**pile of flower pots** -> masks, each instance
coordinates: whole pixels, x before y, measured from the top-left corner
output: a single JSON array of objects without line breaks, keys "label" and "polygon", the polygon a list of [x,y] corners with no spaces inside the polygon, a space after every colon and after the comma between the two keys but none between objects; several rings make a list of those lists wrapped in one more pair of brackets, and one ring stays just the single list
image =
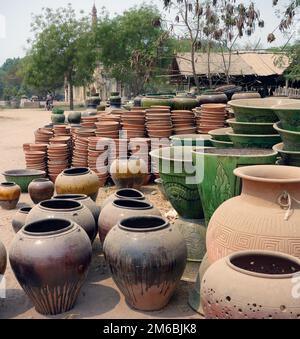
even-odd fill
[{"label": "pile of flower pots", "polygon": [[148,135],[151,138],[169,138],[173,133],[173,129],[171,116],[170,107],[163,106],[159,107],[154,106],[149,109],[146,110],[146,127]]},{"label": "pile of flower pots", "polygon": [[88,165],[88,145],[89,143],[88,138],[93,136],[94,138],[95,134],[94,130],[90,129],[78,129],[75,133],[75,137],[73,153],[72,164],[73,167],[87,167]]},{"label": "pile of flower pots", "polygon": [[118,122],[110,121],[100,121],[102,122],[97,122],[95,123],[96,127],[96,129],[95,133],[97,137],[101,137],[108,138],[116,139],[119,137],[119,133],[120,125]]},{"label": "pile of flower pots", "polygon": [[34,169],[43,171],[47,172],[47,144],[29,144],[28,146],[24,146],[25,159],[26,163],[26,168],[29,169]]},{"label": "pile of flower pots", "polygon": [[206,134],[212,130],[219,129],[217,128],[222,128],[225,126],[226,114],[227,114],[226,109],[226,105],[224,104],[202,104],[201,107],[196,110],[196,116],[197,132],[200,134]]},{"label": "pile of flower pots", "polygon": [[195,120],[195,115],[192,111],[184,110],[177,110],[171,112],[174,134],[176,135],[191,134],[196,133]]},{"label": "pile of flower pots", "polygon": [[69,167],[69,149],[67,144],[59,144],[53,143],[48,146],[48,175],[52,182],[55,182],[56,179],[59,174],[65,169]]},{"label": "pile of flower pots", "polygon": [[82,117],[81,120],[81,126],[84,128],[95,129],[96,127],[95,123],[99,121],[98,120],[97,116],[89,116],[87,117]]},{"label": "pile of flower pots", "polygon": [[126,137],[129,139],[134,138],[141,138],[145,137],[145,116],[146,112],[142,110],[137,111],[136,109],[135,111],[131,111],[125,112],[122,115],[122,127],[123,133],[126,133]]},{"label": "pile of flower pots", "polygon": [[39,128],[39,129],[35,131],[35,143],[39,144],[40,143],[45,144],[49,144],[50,139],[54,136],[53,130],[48,128]]},{"label": "pile of flower pots", "polygon": [[88,140],[88,167],[97,174],[99,181],[101,187],[105,186],[106,183],[109,176],[108,169],[108,164],[107,159],[101,163],[101,156],[104,155],[105,160],[106,158],[109,147],[110,140],[105,138],[97,137],[89,137]]}]

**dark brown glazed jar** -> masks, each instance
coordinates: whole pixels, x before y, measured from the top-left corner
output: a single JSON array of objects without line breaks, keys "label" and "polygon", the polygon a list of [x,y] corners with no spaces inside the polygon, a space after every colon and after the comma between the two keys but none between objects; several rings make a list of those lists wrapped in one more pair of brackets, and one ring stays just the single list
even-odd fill
[{"label": "dark brown glazed jar", "polygon": [[[7,255],[6,250],[2,242],[0,240],[0,275],[4,275],[6,269],[7,263]],[[1,283],[1,279],[0,281]]]},{"label": "dark brown glazed jar", "polygon": [[0,184],[0,205],[3,209],[7,210],[11,210],[15,209],[19,201],[20,195],[21,195],[21,191],[20,187],[16,184],[12,182],[5,182]]},{"label": "dark brown glazed jar", "polygon": [[120,199],[121,200],[129,200],[127,199],[134,200],[145,201],[146,199],[144,194],[138,190],[129,188],[124,188],[126,189],[121,189],[116,191],[115,193],[110,196],[104,201],[102,205],[102,209],[108,205],[108,204],[112,204],[114,200]]},{"label": "dark brown glazed jar", "polygon": [[161,216],[160,211],[150,203],[144,201],[130,200],[122,200],[118,199],[113,201],[113,203],[108,205],[101,211],[98,223],[100,240],[103,243],[109,231],[123,219],[130,217],[137,216],[143,216],[148,215]]},{"label": "dark brown glazed jar", "polygon": [[122,220],[119,225],[114,227],[108,235],[104,244],[104,251],[107,262],[109,264],[114,281],[120,290],[124,295],[128,304],[134,308],[143,311],[156,311],[162,309],[168,304],[178,285],[186,267],[187,253],[186,243],[181,234],[162,218],[153,216],[139,216]]},{"label": "dark brown glazed jar", "polygon": [[9,254],[10,263],[14,273],[18,281],[27,295],[33,303],[37,312],[46,315],[54,315],[66,312],[73,308],[81,288],[86,279],[92,255],[92,249],[90,241],[84,230],[78,225],[69,220],[63,219],[48,219],[26,225],[16,236],[11,246]]},{"label": "dark brown glazed jar", "polygon": [[40,178],[42,179],[37,179],[32,181],[29,186],[28,190],[30,197],[34,204],[37,204],[43,201],[51,199],[54,193],[54,185],[50,180],[45,178]]},{"label": "dark brown glazed jar", "polygon": [[12,221],[12,226],[16,234],[17,233],[25,226],[25,225],[27,217],[29,213],[32,209],[31,207],[24,207],[17,211]]}]

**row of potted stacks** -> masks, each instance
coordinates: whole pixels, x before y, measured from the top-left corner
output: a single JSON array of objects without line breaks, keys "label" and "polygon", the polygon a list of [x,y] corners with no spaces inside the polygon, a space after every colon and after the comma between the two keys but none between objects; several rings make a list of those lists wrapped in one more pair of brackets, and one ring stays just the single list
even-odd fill
[{"label": "row of potted stacks", "polygon": [[196,108],[196,117],[197,133],[202,134],[206,134],[211,131],[217,129],[224,128],[226,123],[227,117],[227,109],[226,111],[227,106],[224,104],[203,104],[200,108]]},{"label": "row of potted stacks", "polygon": [[173,133],[173,127],[172,123],[170,107],[166,106],[152,106],[151,108],[146,110],[146,128],[149,138],[170,138]]},{"label": "row of potted stacks", "polygon": [[127,111],[122,113],[122,117],[121,119],[122,123],[123,137],[130,139],[135,138],[144,138],[145,136],[145,130],[146,112],[140,108],[134,108],[130,111]]},{"label": "row of potted stacks", "polygon": [[171,112],[172,121],[173,125],[173,130],[175,135],[194,134],[195,134],[197,129],[195,126],[195,113],[191,111],[187,110],[176,110]]}]

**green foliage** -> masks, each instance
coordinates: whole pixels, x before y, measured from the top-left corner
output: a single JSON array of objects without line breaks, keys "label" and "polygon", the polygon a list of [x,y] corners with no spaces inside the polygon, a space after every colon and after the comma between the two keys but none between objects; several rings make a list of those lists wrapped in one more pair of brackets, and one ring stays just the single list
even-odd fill
[{"label": "green foliage", "polygon": [[7,59],[4,64],[0,68],[0,98],[4,98],[5,100],[9,100],[13,97],[17,97],[22,95],[26,93],[22,87],[23,78],[20,72],[21,58],[15,58],[13,59]]},{"label": "green foliage", "polygon": [[290,58],[292,62],[290,66],[286,71],[286,75],[287,79],[294,81],[300,81],[300,41],[293,46],[287,48],[287,54]]}]

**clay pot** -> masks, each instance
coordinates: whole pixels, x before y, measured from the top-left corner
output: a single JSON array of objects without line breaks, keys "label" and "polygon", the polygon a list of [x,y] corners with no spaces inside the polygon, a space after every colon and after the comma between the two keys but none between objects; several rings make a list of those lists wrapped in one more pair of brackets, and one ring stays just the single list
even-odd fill
[{"label": "clay pot", "polygon": [[133,188],[138,189],[142,187],[145,179],[148,173],[148,169],[146,164],[143,160],[139,159],[116,159],[111,165],[110,170],[111,176],[115,184],[119,188]]},{"label": "clay pot", "polygon": [[27,217],[29,213],[32,209],[31,207],[23,207],[25,208],[21,208],[15,215],[12,221],[12,226],[15,232],[16,233],[17,233],[25,226]]},{"label": "clay pot", "polygon": [[51,199],[54,193],[54,184],[48,179],[37,179],[33,181],[32,181],[28,188],[28,190],[31,200],[36,204],[40,203],[42,201]]},{"label": "clay pot", "polygon": [[34,207],[30,212],[26,220],[26,224],[32,223],[38,221],[45,219],[54,218],[67,218],[81,226],[85,230],[92,242],[93,242],[96,236],[96,227],[94,218],[90,210],[78,201],[68,200],[57,200],[50,200],[44,201]]},{"label": "clay pot", "polygon": [[63,124],[65,123],[65,119],[66,119],[64,114],[51,114],[51,120],[54,125],[59,124]]},{"label": "clay pot", "polygon": [[158,217],[144,216],[146,217],[139,216],[122,220],[109,234],[104,244],[104,249],[105,257],[110,268],[114,281],[120,290],[124,295],[128,304],[134,308],[143,311],[156,311],[165,307],[169,302],[179,283],[185,268],[187,255],[187,251],[185,242],[180,233],[163,219]]},{"label": "clay pot", "polygon": [[12,182],[5,182],[0,184],[0,205],[3,209],[7,210],[11,210],[15,209],[18,203],[21,193],[21,187]]},{"label": "clay pot", "polygon": [[69,194],[71,195],[57,195],[53,197],[53,199],[58,200],[74,200],[79,202],[89,209],[93,215],[97,224],[98,220],[101,210],[99,206],[89,197],[87,195],[83,195],[77,194],[79,195],[73,194]]},{"label": "clay pot", "polygon": [[0,275],[4,275],[6,269],[7,263],[7,255],[6,250],[2,242],[0,240]]},{"label": "clay pot", "polygon": [[296,258],[281,253],[260,251],[248,251],[236,253],[220,260],[211,266],[207,271],[203,278],[201,290],[201,295],[203,303],[204,314],[207,319],[299,319],[300,310],[299,299],[292,294],[297,285],[293,286],[293,279],[300,275],[300,261]]},{"label": "clay pot", "polygon": [[107,235],[113,227],[119,223],[123,219],[134,216],[142,216],[146,215],[155,216],[162,216],[159,210],[148,202],[135,200],[123,200],[117,199],[111,204],[106,205],[101,212],[98,223],[100,240],[103,243]]},{"label": "clay pot", "polygon": [[250,99],[253,98],[261,98],[261,95],[257,92],[238,92],[240,93],[236,93],[233,95],[231,100]]},{"label": "clay pot", "polygon": [[46,315],[54,315],[66,312],[73,308],[79,294],[81,288],[86,279],[92,255],[92,248],[88,237],[80,226],[68,220],[62,219],[46,219],[38,222],[26,225],[16,236],[11,246],[9,256],[11,266],[18,281],[34,305],[37,312]]},{"label": "clay pot", "polygon": [[197,98],[200,106],[204,104],[208,104],[212,103],[213,104],[218,103],[227,104],[228,100],[227,95],[221,92],[209,92],[204,94],[203,94]]},{"label": "clay pot", "polygon": [[125,188],[126,189],[122,189],[118,190],[113,194],[106,199],[102,204],[102,209],[108,205],[113,203],[114,200],[131,200],[146,201],[146,199],[145,195],[141,192],[135,189]]},{"label": "clay pot", "polygon": [[87,168],[72,168],[64,171],[58,176],[55,183],[55,187],[57,194],[84,194],[89,196],[95,201],[96,201],[100,185],[99,184],[99,180],[97,176],[94,172]]},{"label": "clay pot", "polygon": [[270,165],[272,166],[257,166],[243,167],[235,169],[234,173],[237,177],[242,179],[242,191],[241,195],[227,201],[218,208],[211,219],[207,233],[207,249],[210,262],[212,263],[234,252],[245,250],[271,250],[285,253],[300,258],[300,231],[298,222],[300,215],[300,206],[295,200],[300,200],[300,168],[293,167]]}]

